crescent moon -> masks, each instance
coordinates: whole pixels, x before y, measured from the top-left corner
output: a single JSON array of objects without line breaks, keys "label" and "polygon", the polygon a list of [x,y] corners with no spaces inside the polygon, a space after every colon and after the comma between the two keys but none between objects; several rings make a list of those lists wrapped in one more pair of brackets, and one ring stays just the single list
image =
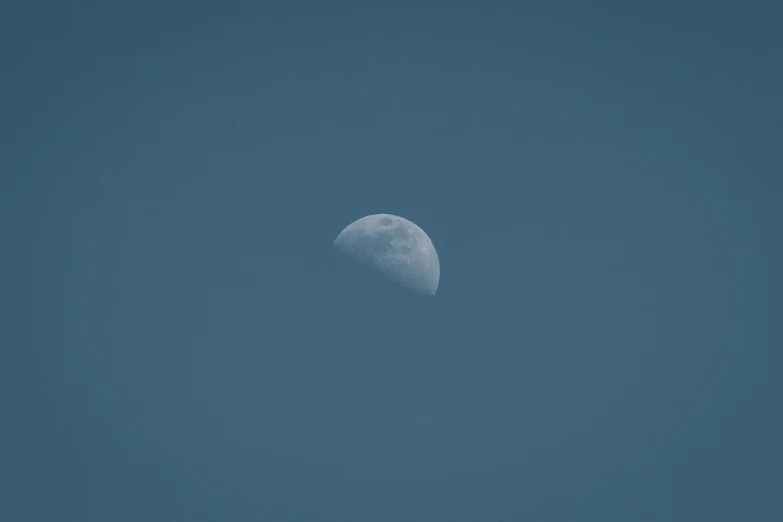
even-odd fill
[{"label": "crescent moon", "polygon": [[338,235],[333,244],[334,248],[360,262],[381,272],[393,280],[418,293],[428,296],[434,296],[439,285],[440,269],[439,259],[433,243],[426,233],[414,223],[404,218],[388,214],[377,214],[363,217],[350,224]]}]

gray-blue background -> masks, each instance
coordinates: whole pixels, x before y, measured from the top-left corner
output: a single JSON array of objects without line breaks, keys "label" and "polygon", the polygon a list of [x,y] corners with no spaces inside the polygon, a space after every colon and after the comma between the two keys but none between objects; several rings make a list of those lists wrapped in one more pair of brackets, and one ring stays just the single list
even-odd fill
[{"label": "gray-blue background", "polygon": [[[0,227],[0,307],[0,521],[242,521],[470,522],[483,521],[783,521],[783,466],[779,371],[780,271],[783,19],[772,3],[729,2],[558,2],[391,7],[314,2],[278,8],[263,2],[14,2],[0,10]],[[442,282],[435,299],[422,299],[347,263],[331,250],[332,239],[351,221],[371,213],[393,213],[414,221],[430,235],[441,257]]]}]

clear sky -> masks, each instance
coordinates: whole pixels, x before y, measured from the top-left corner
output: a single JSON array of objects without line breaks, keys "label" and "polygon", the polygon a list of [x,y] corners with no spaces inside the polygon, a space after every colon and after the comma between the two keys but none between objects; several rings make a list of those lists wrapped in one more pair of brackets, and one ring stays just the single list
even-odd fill
[{"label": "clear sky", "polygon": [[[363,3],[159,2],[13,2],[0,10],[0,520],[7,522],[522,522],[775,522],[783,520],[783,387],[780,383],[783,150],[783,10],[772,2],[579,2]],[[433,299],[423,298],[342,259],[330,246],[343,227],[366,214],[400,215],[420,225],[435,243],[441,263],[440,287]]]}]

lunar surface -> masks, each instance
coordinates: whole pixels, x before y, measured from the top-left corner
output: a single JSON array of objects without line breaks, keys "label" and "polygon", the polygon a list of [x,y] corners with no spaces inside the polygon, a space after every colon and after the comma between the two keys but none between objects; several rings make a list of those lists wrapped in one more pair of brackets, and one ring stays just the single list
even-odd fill
[{"label": "lunar surface", "polygon": [[414,223],[401,217],[388,214],[378,214],[364,217],[348,225],[337,237],[333,244],[334,248],[362,263],[376,269],[397,282],[414,291],[427,296],[434,296],[439,283],[440,271],[439,259],[433,243],[424,231]]}]

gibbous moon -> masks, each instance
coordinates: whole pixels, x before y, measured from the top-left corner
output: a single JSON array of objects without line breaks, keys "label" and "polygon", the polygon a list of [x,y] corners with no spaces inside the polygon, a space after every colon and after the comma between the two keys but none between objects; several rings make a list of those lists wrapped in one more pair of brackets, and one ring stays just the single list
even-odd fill
[{"label": "gibbous moon", "polygon": [[388,214],[377,214],[364,217],[348,225],[337,237],[333,244],[334,248],[362,263],[371,266],[397,282],[414,291],[427,296],[434,296],[439,283],[440,271],[439,259],[433,243],[424,231],[414,223],[401,217]]}]

